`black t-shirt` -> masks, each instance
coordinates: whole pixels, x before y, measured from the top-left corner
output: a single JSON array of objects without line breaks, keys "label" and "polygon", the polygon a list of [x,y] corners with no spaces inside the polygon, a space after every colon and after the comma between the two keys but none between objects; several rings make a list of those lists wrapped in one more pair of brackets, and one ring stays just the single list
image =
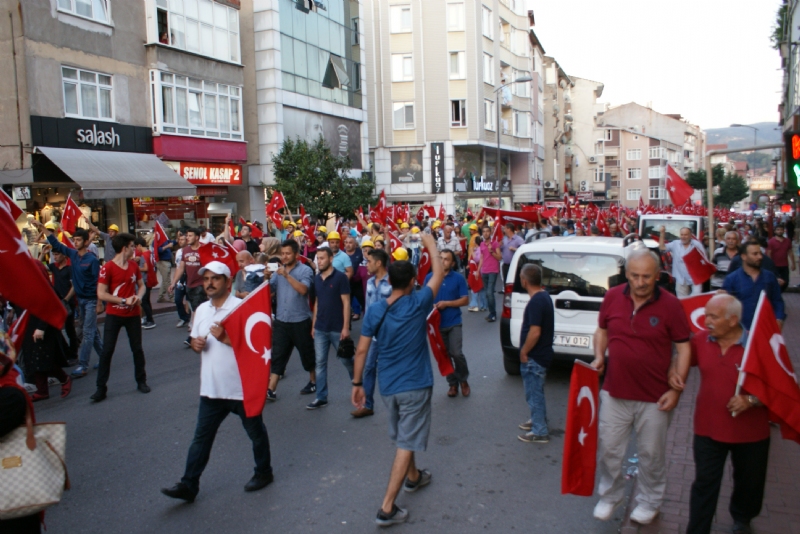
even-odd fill
[{"label": "black t-shirt", "polygon": [[241,240],[245,242],[246,250],[252,254],[255,257],[256,254],[260,253],[260,250],[258,241],[252,238],[248,242],[240,238],[236,238],[236,240]]},{"label": "black t-shirt", "polygon": [[540,291],[533,296],[526,306],[520,336],[520,348],[524,345],[525,341],[532,326],[539,326],[542,332],[536,344],[526,357],[547,368],[553,360],[554,353],[553,349],[554,329],[554,309],[552,301],[547,291]]},{"label": "black t-shirt", "polygon": [[67,295],[72,287],[71,265],[66,265],[60,269],[56,264],[52,263],[47,265],[53,276],[53,283],[56,294],[62,299]]}]

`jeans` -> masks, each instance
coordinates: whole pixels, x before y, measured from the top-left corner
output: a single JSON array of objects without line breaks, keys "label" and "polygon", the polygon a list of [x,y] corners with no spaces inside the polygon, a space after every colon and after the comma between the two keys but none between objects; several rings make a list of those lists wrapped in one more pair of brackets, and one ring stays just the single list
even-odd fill
[{"label": "jeans", "polygon": [[147,286],[141,302],[142,308],[145,314],[146,322],[153,322],[153,318],[151,300],[151,288]]},{"label": "jeans", "polygon": [[175,301],[177,314],[179,315],[179,319],[188,323],[191,319],[191,315],[187,312],[185,308],[184,301],[186,294],[186,290],[184,285],[180,284],[175,287],[174,299]]},{"label": "jeans", "polygon": [[133,356],[136,384],[146,382],[145,357],[142,348],[142,332],[140,316],[122,317],[114,315],[107,315],[104,324],[104,350],[100,357],[97,379],[97,388],[105,390],[110,374],[110,365],[116,346],[120,329],[125,328]]},{"label": "jeans", "polygon": [[[333,347],[334,351],[338,351],[339,344],[341,335],[341,331],[333,332],[323,332],[318,330],[314,330],[314,343],[316,359],[316,400],[327,401],[328,392],[327,381],[327,373],[328,353],[330,348]],[[338,358],[346,368],[352,381],[353,375],[354,359],[348,359]]]},{"label": "jeans", "polygon": [[489,317],[496,318],[495,290],[498,273],[482,273],[482,278],[484,287],[482,291],[484,293],[489,313]]},{"label": "jeans", "polygon": [[365,393],[365,407],[369,409],[374,409],[374,393],[377,375],[377,342],[374,338],[369,350],[363,371],[362,380]]},{"label": "jeans", "polygon": [[710,532],[715,514],[727,456],[730,451],[733,469],[733,491],[729,507],[730,514],[735,521],[748,523],[760,513],[763,499],[769,451],[770,439],[748,443],[725,443],[716,441],[708,437],[695,435],[693,448],[696,474],[691,490],[689,523],[686,530],[687,534],[706,534]]},{"label": "jeans", "polygon": [[544,393],[544,388],[547,369],[537,363],[533,359],[529,359],[528,362],[520,363],[520,370],[523,381],[526,400],[529,406],[531,414],[532,427],[531,432],[538,436],[544,436],[548,435],[547,419],[546,414],[546,405]]},{"label": "jeans", "polygon": [[469,307],[472,308],[486,309],[486,298],[484,294],[483,290],[476,293],[470,290],[469,293],[470,298]]},{"label": "jeans", "polygon": [[255,462],[255,474],[268,477],[272,472],[269,440],[266,427],[260,414],[253,417],[246,418],[243,401],[224,399],[214,399],[201,396],[195,433],[189,449],[186,464],[185,472],[181,482],[187,486],[196,494],[199,490],[199,480],[208,462],[210,454],[218,428],[227,416],[232,413],[240,417],[244,428],[252,442]]},{"label": "jeans", "polygon": [[97,313],[96,309],[97,303],[97,299],[89,299],[79,298],[78,301],[82,325],[82,341],[79,352],[79,365],[85,369],[89,367],[92,346],[100,357],[103,352],[103,344],[97,326]]},{"label": "jeans", "polygon": [[467,381],[469,374],[467,362],[462,350],[462,342],[463,338],[462,325],[459,324],[454,326],[440,329],[443,341],[454,368],[454,372],[446,377],[449,386],[454,386]]}]

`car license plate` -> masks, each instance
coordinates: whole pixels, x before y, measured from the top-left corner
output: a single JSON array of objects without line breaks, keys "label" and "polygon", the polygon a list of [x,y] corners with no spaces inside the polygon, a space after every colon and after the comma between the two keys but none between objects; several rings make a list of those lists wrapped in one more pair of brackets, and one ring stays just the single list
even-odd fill
[{"label": "car license plate", "polygon": [[557,334],[554,337],[554,345],[561,346],[571,347],[588,348],[590,347],[590,336],[563,335]]}]

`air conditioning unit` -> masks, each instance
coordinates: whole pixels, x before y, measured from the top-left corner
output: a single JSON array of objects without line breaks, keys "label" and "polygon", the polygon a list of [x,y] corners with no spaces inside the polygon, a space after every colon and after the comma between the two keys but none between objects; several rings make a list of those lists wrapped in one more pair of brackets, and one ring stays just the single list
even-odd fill
[{"label": "air conditioning unit", "polygon": [[545,181],[544,184],[544,188],[547,189],[554,189],[556,188],[556,184],[553,182],[549,181]]},{"label": "air conditioning unit", "polygon": [[586,181],[581,181],[580,184],[580,191],[585,192],[590,191],[589,183]]},{"label": "air conditioning unit", "polygon": [[592,155],[594,156],[589,156],[588,159],[589,163],[593,163],[592,164],[596,163],[600,160],[600,156],[596,156]]}]

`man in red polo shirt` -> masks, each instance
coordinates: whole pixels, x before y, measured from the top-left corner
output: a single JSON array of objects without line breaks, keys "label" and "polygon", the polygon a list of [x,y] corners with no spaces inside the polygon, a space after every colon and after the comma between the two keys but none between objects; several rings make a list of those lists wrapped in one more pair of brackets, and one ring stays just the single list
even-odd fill
[{"label": "man in red polo shirt", "polygon": [[[767,409],[753,396],[741,389],[740,395],[734,395],[747,339],[747,332],[741,324],[742,304],[733,295],[721,294],[715,296],[707,303],[705,319],[706,329],[691,340],[691,364],[699,368],[701,380],[695,406],[693,447],[696,473],[691,491],[689,523],[686,534],[708,534],[711,530],[727,456],[731,454],[734,484],[729,510],[734,521],[733,534],[750,533],[750,521],[760,513],[763,499],[770,442],[770,433]],[[674,387],[681,388],[687,373],[687,368],[669,380]]]},{"label": "man in red polo shirt", "polygon": [[677,348],[678,369],[688,369],[690,361],[690,328],[681,304],[675,296],[656,287],[660,266],[659,258],[646,248],[634,250],[627,258],[625,268],[628,283],[612,288],[605,294],[598,319],[599,325],[594,337],[595,360],[591,364],[602,373],[606,367],[605,354],[608,349],[608,369],[600,396],[598,458],[600,500],[594,510],[594,518],[608,520],[622,501],[625,487],[622,466],[631,433],[635,429],[639,466],[637,505],[630,516],[632,520],[646,525],[655,518],[662,503],[666,484],[665,445],[671,412],[678,403],[680,391],[670,387],[668,382],[674,343]]}]

